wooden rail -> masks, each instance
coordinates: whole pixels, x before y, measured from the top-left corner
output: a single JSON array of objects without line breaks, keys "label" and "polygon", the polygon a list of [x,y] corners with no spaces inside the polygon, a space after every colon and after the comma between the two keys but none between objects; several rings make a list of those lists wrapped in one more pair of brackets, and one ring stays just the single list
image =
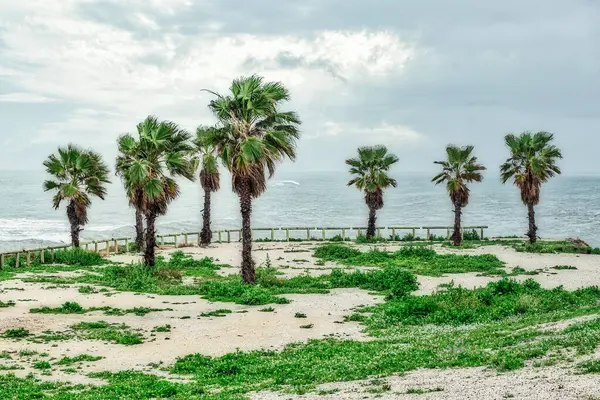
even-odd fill
[{"label": "wooden rail", "polygon": [[[253,228],[253,232],[266,232],[267,236],[258,240],[284,241],[299,240],[325,240],[330,239],[334,236],[338,236],[345,240],[362,235],[367,229],[366,227],[281,227],[277,228]],[[14,258],[15,268],[24,265],[30,267],[33,258],[38,257],[41,263],[54,262],[55,251],[73,249],[71,244],[55,246],[0,252],[0,269],[4,268],[9,258]],[[129,253],[131,238],[112,238],[103,240],[84,242],[80,243],[80,248],[98,253],[106,256],[119,253]],[[430,240],[432,231],[446,231],[446,239],[450,238],[453,226],[388,226],[386,227],[376,227],[377,238],[382,238],[384,234],[389,234],[392,241],[403,239],[398,237],[397,232],[408,231],[415,238],[418,231],[426,231],[425,240]],[[200,232],[188,232],[162,235],[157,235],[157,241],[161,246],[170,245],[181,247],[200,243]],[[241,241],[241,230],[220,230],[213,232],[213,240],[219,243],[237,241]],[[467,230],[479,230],[480,238],[484,238],[484,229],[488,229],[488,226],[464,226],[462,233]]]}]

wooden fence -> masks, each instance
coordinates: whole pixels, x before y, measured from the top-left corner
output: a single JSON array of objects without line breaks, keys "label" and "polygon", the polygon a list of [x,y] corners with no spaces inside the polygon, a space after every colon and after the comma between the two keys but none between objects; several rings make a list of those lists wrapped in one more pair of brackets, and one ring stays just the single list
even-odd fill
[{"label": "wooden fence", "polygon": [[[365,227],[282,227],[278,228],[253,228],[253,236],[254,240],[271,241],[316,240],[327,240],[338,235],[343,240],[355,238],[363,234],[368,229]],[[53,263],[55,251],[72,249],[72,244],[39,248],[0,252],[0,269],[4,268],[8,258],[14,258],[16,267],[23,263],[28,267],[31,263],[33,258],[37,257],[42,264],[48,261]],[[418,233],[425,231],[425,240],[430,241],[433,232],[444,231],[446,238],[450,238],[453,226],[426,226],[422,227],[408,226],[376,227],[377,236],[382,239],[388,235],[391,241],[401,240],[397,233],[407,232],[415,238]],[[112,238],[98,241],[80,242],[80,248],[98,253],[106,256],[119,253],[128,253],[133,242],[132,238]],[[170,245],[177,247],[183,247],[200,243],[200,232],[188,232],[162,235],[157,235],[157,241],[161,246]],[[222,243],[236,242],[241,240],[241,230],[221,230],[213,232],[213,242]],[[462,231],[479,230],[479,237],[484,238],[484,231],[489,226],[465,226]]]}]

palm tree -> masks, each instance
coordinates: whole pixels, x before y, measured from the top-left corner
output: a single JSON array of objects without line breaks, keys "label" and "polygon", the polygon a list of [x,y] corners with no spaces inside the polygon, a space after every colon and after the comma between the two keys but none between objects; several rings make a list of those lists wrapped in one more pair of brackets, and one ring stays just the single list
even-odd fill
[{"label": "palm tree", "polygon": [[461,219],[462,209],[468,205],[470,192],[467,183],[480,182],[484,179],[480,172],[486,170],[486,167],[478,163],[477,157],[472,156],[474,146],[459,147],[451,145],[446,147],[447,160],[443,161],[435,161],[434,163],[443,166],[443,171],[431,180],[436,184],[446,183],[446,187],[454,207],[455,218],[452,238],[454,246],[460,246],[462,239]]},{"label": "palm tree", "polygon": [[44,191],[56,190],[53,200],[53,205],[55,209],[59,208],[62,201],[67,201],[67,216],[70,223],[71,239],[73,247],[79,247],[79,236],[83,225],[88,223],[87,211],[91,204],[90,196],[95,196],[104,199],[106,192],[105,184],[109,184],[108,175],[109,171],[107,166],[102,160],[101,155],[90,150],[84,150],[70,143],[66,148],[58,148],[57,154],[51,154],[43,164],[48,172],[56,179],[45,181],[43,185]]},{"label": "palm tree", "polygon": [[300,121],[296,113],[280,111],[281,104],[290,100],[290,93],[280,82],[265,82],[261,77],[254,75],[233,80],[229,94],[223,95],[211,92],[218,97],[211,101],[209,106],[220,122],[223,128],[212,131],[207,139],[215,148],[224,165],[232,173],[232,189],[239,196],[242,219],[242,258],[241,273],[245,283],[254,283],[256,279],[255,266],[252,256],[252,242],[251,221],[252,199],[257,198],[266,190],[267,172],[269,178],[274,175],[276,164],[287,158],[295,161],[296,153],[296,142],[299,137],[299,129]]},{"label": "palm tree", "polygon": [[220,186],[220,175],[216,153],[216,149],[214,145],[210,143],[211,131],[217,128],[211,127],[198,126],[196,133],[196,138],[195,142],[196,148],[201,158],[200,163],[200,182],[204,192],[203,226],[201,231],[200,244],[204,246],[209,245],[212,239],[211,222],[211,193],[219,190]]},{"label": "palm tree", "polygon": [[522,202],[527,206],[528,210],[529,229],[527,235],[533,245],[537,240],[537,227],[535,221],[535,215],[534,206],[539,204],[540,198],[541,185],[557,174],[561,174],[561,170],[556,164],[558,160],[562,158],[562,154],[559,148],[551,144],[554,138],[553,134],[546,132],[524,132],[518,136],[510,134],[505,137],[505,142],[510,151],[511,155],[501,167],[501,174],[502,182],[505,183],[513,177],[514,183],[520,190]]},{"label": "palm tree", "polygon": [[144,258],[144,264],[149,267],[153,267],[155,263],[156,231],[156,217],[166,214],[169,205],[179,194],[179,187],[174,178],[180,176],[194,180],[193,166],[190,157],[193,148],[189,142],[190,135],[172,122],[160,121],[155,116],[149,116],[137,126],[137,138],[129,134],[124,135],[119,138],[119,148],[130,149],[130,156],[121,158],[118,162],[119,167],[123,174],[127,192],[131,198],[130,202],[142,211],[146,221],[146,228]]},{"label": "palm tree", "polygon": [[[122,135],[117,141],[119,154],[116,159],[116,175],[120,177],[124,185],[129,203],[135,210],[136,247],[138,251],[143,251],[145,246],[143,204],[139,203],[143,198],[143,187],[137,187],[127,180],[128,176],[126,172],[129,165],[132,163],[139,152],[139,142],[134,140],[129,140]],[[138,203],[134,203],[137,199]]]},{"label": "palm tree", "polygon": [[375,236],[376,222],[376,211],[382,208],[384,204],[383,199],[383,194],[384,190],[391,186],[396,188],[397,182],[387,174],[391,166],[398,162],[398,157],[393,154],[389,153],[387,147],[381,146],[363,147],[358,148],[358,157],[346,160],[346,164],[350,166],[350,174],[355,175],[353,179],[348,182],[348,186],[354,186],[359,190],[365,192],[365,201],[369,209],[369,215],[367,233],[367,239],[371,239]]}]

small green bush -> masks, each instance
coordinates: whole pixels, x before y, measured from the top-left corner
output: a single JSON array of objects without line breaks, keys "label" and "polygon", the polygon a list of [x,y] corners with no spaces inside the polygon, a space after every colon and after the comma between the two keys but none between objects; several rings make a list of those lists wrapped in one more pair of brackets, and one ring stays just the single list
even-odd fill
[{"label": "small green bush", "polygon": [[329,261],[342,260],[351,258],[360,255],[361,253],[360,251],[343,245],[333,244],[326,244],[315,249],[314,257]]}]

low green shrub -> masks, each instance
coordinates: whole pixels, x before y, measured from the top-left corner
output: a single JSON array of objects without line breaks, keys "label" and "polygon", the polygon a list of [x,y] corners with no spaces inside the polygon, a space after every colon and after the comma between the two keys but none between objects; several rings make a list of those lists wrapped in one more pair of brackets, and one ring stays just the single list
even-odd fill
[{"label": "low green shrub", "polygon": [[327,244],[317,248],[315,251],[314,256],[321,259],[329,261],[334,261],[348,259],[355,257],[361,254],[360,251],[346,246],[334,244]]},{"label": "low green shrub", "polygon": [[384,304],[365,309],[374,314],[366,322],[371,328],[387,328],[401,324],[408,325],[434,324],[439,325],[459,325],[497,321],[514,316],[523,315],[535,315],[564,310],[572,310],[584,307],[596,307],[600,298],[600,290],[597,286],[568,292],[561,287],[550,290],[544,289],[533,279],[527,279],[523,283],[505,278],[495,282],[489,283],[486,287],[470,290],[450,285],[447,290],[428,296],[409,296],[398,300],[394,299]]}]

